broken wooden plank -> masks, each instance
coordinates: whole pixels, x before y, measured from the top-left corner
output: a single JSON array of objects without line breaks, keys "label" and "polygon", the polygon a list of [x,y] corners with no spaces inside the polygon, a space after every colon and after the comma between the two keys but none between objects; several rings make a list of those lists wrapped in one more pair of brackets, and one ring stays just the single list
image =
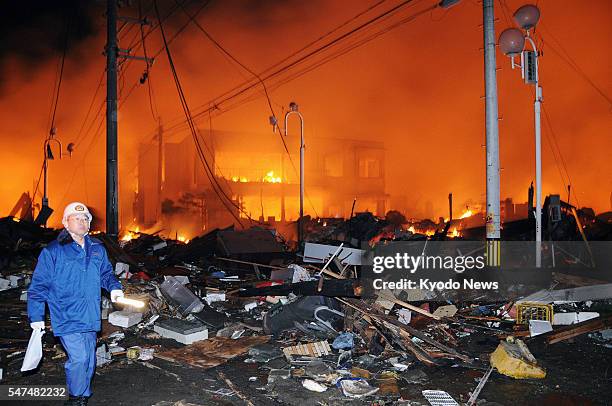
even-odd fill
[{"label": "broken wooden plank", "polygon": [[563,341],[588,333],[606,329],[612,327],[612,315],[604,318],[598,318],[574,325],[572,325],[558,329],[546,334],[546,341],[548,344],[552,344]]},{"label": "broken wooden plank", "polygon": [[[380,293],[379,297],[390,301],[398,305],[418,313],[436,320],[440,320],[442,318],[435,315],[425,310],[418,307],[405,302],[398,299],[393,296],[387,295]],[[326,275],[330,276],[336,279],[345,279],[344,277],[333,272],[328,270],[321,271]]]},{"label": "broken wooden plank", "polygon": [[241,393],[238,389],[223,373],[219,371],[217,374],[218,374],[219,378],[223,380],[233,392],[249,406],[254,406],[254,405],[245,395]]},{"label": "broken wooden plank", "polygon": [[429,344],[465,362],[469,363],[473,362],[473,359],[460,353],[453,349],[435,340],[418,330],[410,326],[403,324],[389,316],[382,314],[371,308],[367,308],[363,303],[357,300],[356,299],[345,299],[337,299],[340,301],[366,314],[372,318],[381,322],[386,326],[391,325],[396,327],[412,336],[416,337]]}]

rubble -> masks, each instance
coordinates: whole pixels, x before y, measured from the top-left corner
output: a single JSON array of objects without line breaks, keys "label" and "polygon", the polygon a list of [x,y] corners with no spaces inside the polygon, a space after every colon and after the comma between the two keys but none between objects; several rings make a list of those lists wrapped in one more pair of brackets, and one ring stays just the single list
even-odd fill
[{"label": "rubble", "polygon": [[154,327],[154,331],[161,335],[163,337],[173,339],[183,344],[191,344],[198,341],[205,340],[208,338],[208,329],[200,322],[193,322],[172,318],[164,318],[156,321]]},{"label": "rubble", "polygon": [[[462,403],[474,404],[485,395],[489,396],[487,381],[511,383],[514,378],[550,379],[538,361],[554,344],[580,338],[602,350],[610,350],[610,283],[575,287],[576,277],[556,277],[561,285],[510,301],[441,300],[426,293],[385,290],[372,297],[365,296],[360,277],[368,248],[388,240],[421,240],[429,237],[403,228],[414,223],[393,217],[381,219],[361,213],[348,221],[331,221],[325,226],[311,219],[310,241],[306,241],[304,256],[295,255],[275,232],[258,228],[250,230],[213,230],[186,243],[162,237],[160,233],[139,233],[120,245],[101,233],[95,235],[104,242],[127,297],[146,302],[140,310],[103,299],[101,305],[104,321],[96,353],[102,371],[135,364],[172,382],[187,381],[180,367],[209,370],[225,387],[208,388],[212,396],[240,398],[255,405],[254,394],[292,404],[294,392],[300,390],[313,400],[336,402],[415,402],[446,405]],[[24,317],[25,303],[18,299],[28,284],[37,252],[52,235],[49,231],[30,230],[37,235],[13,255],[1,273],[4,289],[0,312],[7,317],[1,322],[0,351],[5,378],[17,379],[10,362],[22,359],[27,339]],[[43,348],[47,362],[63,362],[61,349],[45,341]],[[456,376],[455,385],[443,378],[446,374]]]},{"label": "rubble", "polygon": [[525,345],[520,339],[513,340],[509,340],[500,342],[496,350],[492,353],[490,358],[491,366],[501,373],[508,376],[519,379],[531,379],[536,378],[541,379],[546,376],[546,371],[541,367],[537,365],[537,361]]},{"label": "rubble", "polygon": [[139,323],[142,319],[142,313],[135,312],[121,311],[116,311],[108,314],[108,319],[109,323],[119,327],[128,328],[133,326]]}]

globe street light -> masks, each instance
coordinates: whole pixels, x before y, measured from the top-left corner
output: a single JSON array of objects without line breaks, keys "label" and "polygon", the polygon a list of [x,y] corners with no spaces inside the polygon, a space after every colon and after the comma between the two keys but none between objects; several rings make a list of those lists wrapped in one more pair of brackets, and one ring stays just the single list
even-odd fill
[{"label": "globe street light", "polygon": [[[511,58],[512,69],[520,67],[525,83],[534,85],[535,91],[534,111],[535,125],[536,194],[535,218],[536,222],[536,267],[541,267],[541,243],[542,239],[541,212],[542,183],[541,178],[541,124],[540,119],[542,96],[542,89],[539,85],[538,62],[538,52],[530,30],[536,26],[540,16],[540,10],[534,5],[526,5],[519,8],[513,16],[517,24],[522,30],[515,28],[506,29],[500,34],[498,43],[502,52]],[[515,57],[520,54],[520,63],[515,63]],[[526,42],[531,45],[531,50],[525,49]]]}]

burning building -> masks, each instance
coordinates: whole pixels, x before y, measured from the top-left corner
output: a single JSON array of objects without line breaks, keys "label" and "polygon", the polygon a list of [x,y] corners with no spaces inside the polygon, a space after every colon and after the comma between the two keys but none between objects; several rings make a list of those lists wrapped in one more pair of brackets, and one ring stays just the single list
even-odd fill
[{"label": "burning building", "polygon": [[[162,132],[154,143],[140,145],[138,169],[138,186],[134,208],[137,224],[147,228],[162,220],[166,231],[193,235],[214,227],[221,227],[236,223],[236,218],[273,223],[285,223],[297,220],[299,213],[299,137],[291,136],[282,138],[277,134],[258,134],[216,131],[199,131],[201,154],[191,137],[164,142]],[[388,208],[388,196],[385,192],[385,152],[383,143],[348,139],[307,137],[305,153],[305,185],[304,214],[316,217],[349,217],[356,198],[354,211],[367,211],[383,216]],[[204,171],[203,165],[208,165],[214,172],[214,180]],[[219,193],[231,198],[231,204],[221,199]]]}]

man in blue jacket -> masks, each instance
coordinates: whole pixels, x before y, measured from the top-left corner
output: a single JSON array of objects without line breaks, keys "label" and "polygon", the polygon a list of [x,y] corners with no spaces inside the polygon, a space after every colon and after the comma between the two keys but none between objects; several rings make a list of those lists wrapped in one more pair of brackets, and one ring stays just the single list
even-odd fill
[{"label": "man in blue jacket", "polygon": [[87,235],[92,217],[86,205],[75,201],[65,208],[62,222],[65,228],[54,241],[41,251],[28,292],[28,314],[32,329],[45,329],[45,302],[49,307],[52,328],[54,335],[59,337],[68,355],[68,360],[65,364],[66,379],[70,397],[66,404],[73,405],[85,405],[92,392],[90,386],[96,364],[96,333],[101,329],[100,305],[102,288],[110,292],[112,302],[123,296],[122,287],[115,277],[105,249],[100,241]]}]

